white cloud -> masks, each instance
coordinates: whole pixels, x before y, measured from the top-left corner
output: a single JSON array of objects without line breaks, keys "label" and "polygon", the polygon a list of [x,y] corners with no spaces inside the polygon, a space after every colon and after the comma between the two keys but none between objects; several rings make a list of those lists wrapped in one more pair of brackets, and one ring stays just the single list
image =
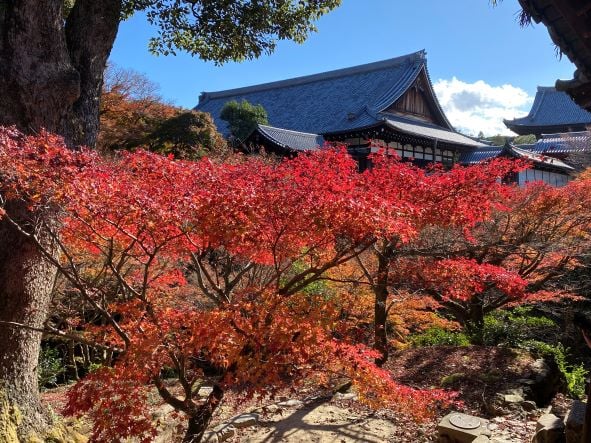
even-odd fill
[{"label": "white cloud", "polygon": [[477,135],[481,131],[487,136],[500,134],[505,135],[514,135],[503,123],[503,119],[511,119],[527,115],[533,101],[533,97],[529,96],[527,92],[520,88],[507,84],[499,86],[492,86],[481,80],[473,83],[466,83],[454,77],[450,80],[438,80],[434,85],[435,92],[448,118],[454,127],[458,130],[471,135]]}]

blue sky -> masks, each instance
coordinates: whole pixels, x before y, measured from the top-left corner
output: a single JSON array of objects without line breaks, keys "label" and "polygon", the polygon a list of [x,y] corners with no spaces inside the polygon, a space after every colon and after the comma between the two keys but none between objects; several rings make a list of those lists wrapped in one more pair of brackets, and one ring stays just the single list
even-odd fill
[{"label": "blue sky", "polygon": [[493,8],[487,0],[345,0],[340,7],[317,22],[318,30],[303,45],[282,41],[273,55],[241,63],[228,63],[220,67],[182,53],[172,56],[153,56],[147,49],[148,40],[155,32],[142,15],[137,15],[122,24],[110,60],[120,67],[132,68],[144,74],[160,86],[162,97],[186,108],[196,106],[200,91],[212,91],[283,79],[361,64],[394,57],[421,49],[426,49],[430,74],[441,102],[453,124],[461,131],[475,133],[481,130],[488,135],[507,131],[500,120],[522,115],[529,110],[537,85],[553,85],[556,78],[572,78],[574,67],[565,56],[560,60],[544,26],[540,24],[520,29],[516,16],[519,9],[517,0],[505,0]]}]

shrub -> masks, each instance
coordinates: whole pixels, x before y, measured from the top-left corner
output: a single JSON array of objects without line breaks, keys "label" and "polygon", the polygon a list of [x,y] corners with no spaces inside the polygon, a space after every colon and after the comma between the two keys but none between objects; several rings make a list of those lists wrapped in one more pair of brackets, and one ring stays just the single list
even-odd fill
[{"label": "shrub", "polygon": [[416,347],[449,345],[450,346],[467,346],[471,345],[468,335],[462,332],[456,332],[437,327],[432,327],[419,334],[411,336],[410,341],[412,345]]},{"label": "shrub", "polygon": [[504,345],[512,347],[519,347],[522,342],[529,340],[536,340],[554,342],[559,329],[555,322],[547,317],[533,315],[531,307],[520,307],[512,310],[500,310],[492,312],[485,316],[483,329],[481,333],[481,343],[485,345]]},{"label": "shrub", "polygon": [[63,361],[57,349],[50,347],[42,347],[39,357],[38,374],[38,382],[40,387],[53,387],[57,386],[57,382],[58,376],[62,374],[65,370]]}]

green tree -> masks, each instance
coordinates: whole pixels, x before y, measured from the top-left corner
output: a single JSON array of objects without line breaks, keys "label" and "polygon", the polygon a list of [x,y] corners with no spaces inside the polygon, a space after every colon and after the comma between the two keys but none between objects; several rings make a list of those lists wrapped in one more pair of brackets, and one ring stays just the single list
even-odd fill
[{"label": "green tree", "polygon": [[220,118],[228,122],[229,129],[233,137],[242,141],[256,128],[257,124],[266,124],[268,123],[266,110],[260,104],[254,105],[245,100],[238,102],[234,100],[225,104],[221,112]]},{"label": "green tree", "polygon": [[[155,53],[172,54],[179,50],[219,64],[228,61],[254,58],[273,51],[279,40],[304,41],[311,31],[315,30],[314,23],[318,18],[339,5],[339,0],[36,0],[1,0],[0,8],[0,125],[13,125],[27,133],[36,133],[42,128],[63,135],[69,145],[95,146],[99,127],[100,96],[104,70],[121,21],[141,11],[157,29],[157,35],[150,41],[150,49]],[[37,369],[41,332],[49,311],[52,284],[55,279],[55,269],[39,252],[31,240],[22,235],[6,220],[1,220],[0,226],[0,343],[9,344],[0,348],[0,427],[27,440],[31,431],[43,429],[47,423],[38,396]],[[27,205],[11,203],[5,207],[16,219],[26,215]],[[41,240],[49,245],[53,243],[49,233],[40,232]],[[18,411],[23,420],[15,420],[11,411]]]},{"label": "green tree", "polygon": [[172,154],[176,158],[195,160],[204,156],[217,156],[224,155],[229,149],[223,137],[219,134],[210,114],[192,110],[188,110],[163,121],[148,138],[150,150],[163,154]]},{"label": "green tree", "polygon": [[535,144],[536,142],[536,136],[533,134],[530,134],[526,135],[521,135],[514,138],[512,143],[516,145],[525,144]]}]

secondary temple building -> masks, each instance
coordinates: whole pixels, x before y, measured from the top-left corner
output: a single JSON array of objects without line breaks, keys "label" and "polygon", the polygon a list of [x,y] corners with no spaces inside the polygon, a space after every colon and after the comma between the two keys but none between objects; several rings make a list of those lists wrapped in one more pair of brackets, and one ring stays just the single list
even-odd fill
[{"label": "secondary temple building", "polygon": [[[368,167],[368,157],[372,149],[370,141],[390,148],[402,158],[423,166],[437,161],[449,166],[458,163],[472,164],[481,151],[490,152],[491,147],[475,139],[455,131],[445,115],[434,92],[428,71],[425,50],[407,55],[373,63],[280,81],[222,91],[202,93],[196,109],[210,113],[221,132],[229,136],[226,122],[220,119],[221,110],[229,100],[246,101],[263,106],[268,114],[269,125],[260,125],[242,142],[246,145],[262,146],[268,151],[283,155],[291,155],[300,151],[317,149],[327,142],[346,143],[349,152],[359,163],[360,171]],[[534,163],[533,169],[541,172],[531,175],[531,179],[541,179],[559,186],[567,181],[572,168],[558,159],[553,159],[515,147],[496,148],[495,155],[481,156],[483,160],[501,155],[521,158],[525,156]]]},{"label": "secondary temple building", "polygon": [[505,125],[514,132],[521,135],[534,134],[537,139],[541,139],[543,134],[555,134],[585,131],[591,124],[591,113],[577,105],[565,92],[558,91],[553,87],[538,87],[536,95],[531,109],[528,115],[524,117],[511,120],[504,120]]}]

